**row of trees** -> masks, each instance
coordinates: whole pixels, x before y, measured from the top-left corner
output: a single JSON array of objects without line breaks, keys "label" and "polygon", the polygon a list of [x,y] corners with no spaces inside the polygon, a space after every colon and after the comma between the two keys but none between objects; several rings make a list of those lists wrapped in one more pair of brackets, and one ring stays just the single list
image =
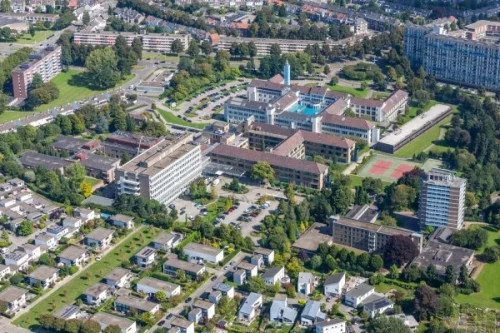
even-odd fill
[{"label": "row of trees", "polygon": [[[57,318],[50,314],[42,314],[39,319],[40,325],[46,330],[51,332],[70,333],[101,333],[101,328],[100,324],[96,321],[92,320],[88,320],[84,321],[79,319],[72,319],[66,320],[61,318]],[[105,333],[121,333],[121,328],[116,325],[109,325],[102,331]]]},{"label": "row of trees", "polygon": [[30,90],[27,98],[23,107],[27,110],[32,110],[38,106],[43,104],[47,104],[59,97],[59,89],[54,83],[50,82],[43,82],[43,79],[40,74],[36,73],[33,77],[32,82],[30,85]]}]

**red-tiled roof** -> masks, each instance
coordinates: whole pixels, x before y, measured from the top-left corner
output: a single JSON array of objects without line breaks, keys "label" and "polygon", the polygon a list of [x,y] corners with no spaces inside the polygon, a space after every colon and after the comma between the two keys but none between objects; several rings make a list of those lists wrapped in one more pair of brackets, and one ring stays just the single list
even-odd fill
[{"label": "red-tiled roof", "polygon": [[276,83],[283,84],[284,80],[283,76],[280,74],[276,74],[276,75],[269,79],[268,81],[271,82]]},{"label": "red-tiled roof", "polygon": [[283,87],[283,85],[278,83],[267,81],[259,80],[255,79],[250,82],[249,87],[254,87],[264,89],[279,91],[281,91]]},{"label": "red-tiled roof", "polygon": [[329,134],[311,132],[300,130],[303,137],[304,141],[309,142],[328,145],[329,146],[341,147],[347,149],[353,147],[356,142],[350,139],[344,138]]},{"label": "red-tiled roof", "polygon": [[385,100],[385,104],[382,110],[382,112],[386,113],[390,111],[394,106],[398,104],[402,101],[408,98],[408,93],[402,90],[398,90],[395,92]]},{"label": "red-tiled roof", "polygon": [[210,39],[213,45],[214,45],[218,44],[219,40],[219,35],[215,33],[214,34],[210,34]]},{"label": "red-tiled roof", "polygon": [[384,105],[384,101],[380,100],[367,99],[354,97],[352,98],[351,99],[351,104],[356,105],[360,105],[370,107],[381,107]]}]

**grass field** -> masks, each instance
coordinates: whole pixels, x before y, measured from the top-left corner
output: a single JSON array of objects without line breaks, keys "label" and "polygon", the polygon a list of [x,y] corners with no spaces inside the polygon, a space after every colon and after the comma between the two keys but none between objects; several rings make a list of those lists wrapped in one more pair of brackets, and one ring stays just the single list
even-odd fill
[{"label": "grass field", "polygon": [[[353,187],[360,186],[362,185],[362,181],[364,177],[363,177],[356,175],[349,175],[349,176],[351,180],[351,186]],[[384,188],[390,185],[392,183],[388,182],[385,182],[384,180],[383,184]]]},{"label": "grass field", "polygon": [[143,52],[142,54],[142,58],[143,60],[147,60],[149,57],[149,60],[168,61],[178,62],[180,58],[179,56],[169,55],[165,55],[160,53],[152,52]]},{"label": "grass field", "polygon": [[414,154],[418,154],[428,147],[432,144],[439,139],[440,132],[442,127],[447,124],[451,121],[452,116],[450,115],[415,139],[408,144],[397,151],[394,156],[406,158],[411,158]]},{"label": "grass field", "polygon": [[82,181],[89,184],[93,187],[94,186],[102,180],[97,179],[92,177],[86,176],[84,180]]},{"label": "grass field", "polygon": [[[459,294],[456,298],[456,302],[464,304],[470,304],[476,306],[485,308],[500,309],[500,283],[498,283],[498,278],[500,275],[500,260],[492,264],[485,264],[476,281],[480,284],[482,290],[478,293],[474,293],[470,295]],[[482,228],[488,232],[488,241],[486,246],[498,245],[500,242],[500,231],[492,226],[473,226],[470,228]],[[476,254],[483,252],[484,248],[476,251]]]},{"label": "grass field", "polygon": [[367,89],[362,90],[360,89],[338,85],[327,85],[328,88],[334,91],[343,92],[348,93],[356,97],[363,98],[367,96],[369,90]]},{"label": "grass field", "polygon": [[[65,105],[78,100],[82,100],[102,93],[105,91],[93,90],[85,86],[80,86],[70,85],[69,81],[75,76],[83,72],[82,70],[71,69],[66,72],[63,72],[56,76],[51,82],[55,83],[59,89],[59,98],[47,104],[42,105],[35,110],[38,111],[44,111],[60,106]],[[130,75],[116,86],[119,86],[132,79],[134,75]]]},{"label": "grass field", "polygon": [[35,36],[32,37],[29,33],[24,34],[22,37],[18,38],[16,42],[14,43],[25,44],[31,44],[40,43],[47,39],[47,37],[53,34],[53,32],[49,30],[45,30],[47,31],[35,31]]},{"label": "grass field", "polygon": [[191,123],[184,120],[176,116],[172,113],[168,111],[160,110],[162,109],[157,109],[157,110],[166,121],[170,123],[193,128],[203,129],[207,126],[206,124],[198,123]]},{"label": "grass field", "polygon": [[5,111],[4,113],[0,115],[0,123],[5,123],[14,120],[18,119],[34,114],[34,112],[14,111]]},{"label": "grass field", "polygon": [[53,313],[66,304],[71,304],[90,286],[98,282],[122,262],[130,258],[140,249],[149,243],[158,232],[157,229],[142,226],[136,231],[128,236],[126,240],[107,254],[99,261],[88,266],[77,274],[72,280],[60,287],[49,296],[13,322],[14,324],[29,329],[36,329],[40,315],[46,313]]}]

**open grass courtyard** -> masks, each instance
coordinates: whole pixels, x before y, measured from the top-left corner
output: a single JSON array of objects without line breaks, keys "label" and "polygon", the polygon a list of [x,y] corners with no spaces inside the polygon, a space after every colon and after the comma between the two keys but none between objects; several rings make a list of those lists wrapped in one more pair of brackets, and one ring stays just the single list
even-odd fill
[{"label": "open grass courtyard", "polygon": [[198,123],[190,122],[186,121],[181,118],[178,117],[172,113],[168,111],[157,109],[157,110],[160,114],[168,123],[180,125],[182,126],[195,128],[200,129],[204,129],[207,125],[202,123]]},{"label": "open grass courtyard", "polygon": [[34,112],[22,111],[6,111],[0,115],[0,124],[19,119],[34,114]]},{"label": "open grass courtyard", "polygon": [[334,91],[348,93],[356,97],[362,98],[366,98],[368,94],[369,89],[361,89],[350,87],[339,85],[327,85],[328,88]]},{"label": "open grass courtyard", "polygon": [[31,34],[27,33],[20,37],[19,37],[15,43],[24,44],[33,44],[40,43],[44,41],[50,36],[54,34],[54,32],[50,30],[38,31],[37,29],[34,36],[31,36]]},{"label": "open grass courtyard", "polygon": [[98,282],[115,268],[119,266],[124,260],[128,260],[143,247],[147,245],[158,233],[158,229],[142,226],[131,234],[119,245],[106,254],[102,259],[89,265],[82,270],[76,273],[72,280],[60,287],[51,294],[13,322],[14,324],[28,329],[35,330],[39,324],[38,320],[41,314],[48,313],[54,313],[64,305],[72,303],[77,300],[84,291],[92,285]]}]

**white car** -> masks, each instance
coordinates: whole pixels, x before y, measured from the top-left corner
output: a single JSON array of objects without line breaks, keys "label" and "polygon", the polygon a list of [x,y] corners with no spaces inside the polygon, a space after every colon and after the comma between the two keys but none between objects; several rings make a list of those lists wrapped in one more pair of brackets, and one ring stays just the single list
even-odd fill
[{"label": "white car", "polygon": [[100,261],[102,258],[102,256],[98,256],[94,259],[97,261]]}]

